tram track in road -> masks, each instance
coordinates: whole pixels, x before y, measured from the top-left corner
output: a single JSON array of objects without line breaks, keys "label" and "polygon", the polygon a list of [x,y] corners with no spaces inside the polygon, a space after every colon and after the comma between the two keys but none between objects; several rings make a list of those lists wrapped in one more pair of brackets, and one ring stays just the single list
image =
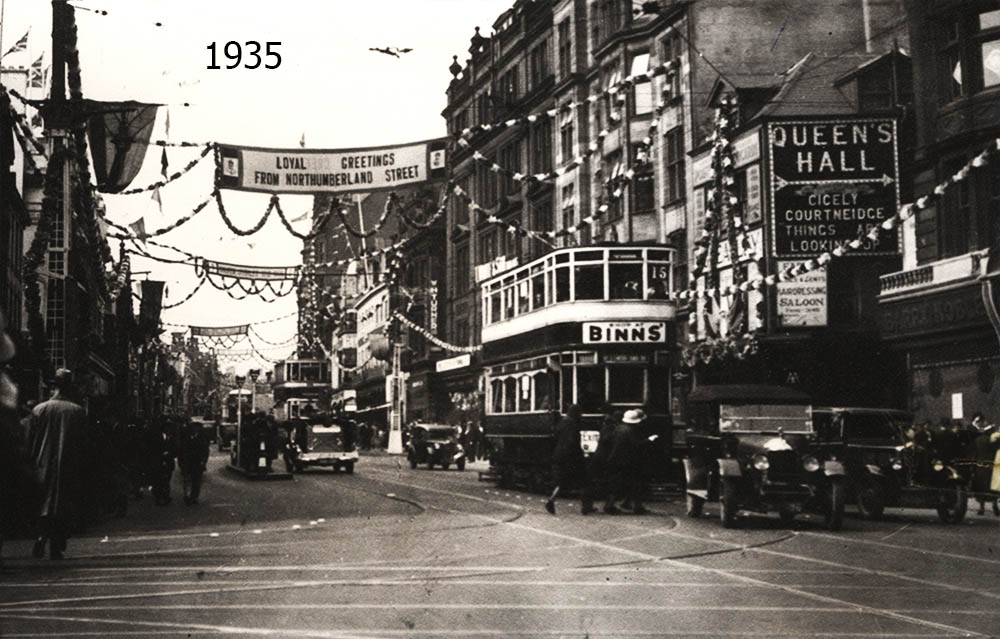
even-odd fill
[{"label": "tram track in road", "polygon": [[[902,614],[889,609],[857,603],[808,591],[799,587],[782,584],[747,576],[734,571],[702,566],[691,561],[695,558],[725,552],[758,552],[795,561],[820,563],[832,567],[917,583],[923,586],[951,590],[959,592],[980,594],[981,590],[940,582],[936,582],[891,571],[884,571],[848,564],[817,559],[806,555],[772,550],[759,544],[749,545],[685,534],[671,528],[661,530],[661,535],[725,546],[720,552],[695,553],[679,558],[672,558],[668,555],[660,556],[618,547],[602,542],[577,538],[520,522],[507,524],[538,533],[579,540],[583,544],[595,545],[612,551],[635,555],[635,560],[622,564],[660,562],[669,562],[692,567],[746,583],[779,590],[823,602],[849,606],[869,613],[965,636],[991,636],[978,632]],[[500,500],[491,500],[459,492],[404,484],[409,486],[462,498],[504,504],[514,508],[518,505]],[[796,538],[799,534],[794,532],[774,541],[778,543]],[[676,525],[678,519],[670,517]],[[479,513],[478,517],[488,517]]]}]

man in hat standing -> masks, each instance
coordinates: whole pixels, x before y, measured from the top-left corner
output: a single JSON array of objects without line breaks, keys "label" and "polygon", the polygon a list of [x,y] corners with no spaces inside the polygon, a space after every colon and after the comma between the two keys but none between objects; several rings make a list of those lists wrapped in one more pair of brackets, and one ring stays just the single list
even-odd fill
[{"label": "man in hat standing", "polygon": [[38,482],[41,488],[41,500],[38,515],[39,536],[33,547],[33,555],[37,558],[43,557],[47,541],[51,559],[62,559],[70,529],[80,507],[82,473],[84,462],[83,456],[87,419],[85,410],[70,398],[73,391],[73,373],[66,369],[58,369],[51,383],[54,392],[49,400],[35,406],[30,417],[28,438],[31,457]]},{"label": "man in hat standing", "polygon": [[642,445],[640,428],[646,418],[645,412],[639,408],[625,411],[620,421],[616,426],[611,436],[610,447],[605,463],[609,477],[610,493],[603,511],[609,514],[616,514],[620,512],[615,503],[620,500],[631,503],[633,514],[643,514],[647,512],[641,501],[642,480],[641,479]]}]

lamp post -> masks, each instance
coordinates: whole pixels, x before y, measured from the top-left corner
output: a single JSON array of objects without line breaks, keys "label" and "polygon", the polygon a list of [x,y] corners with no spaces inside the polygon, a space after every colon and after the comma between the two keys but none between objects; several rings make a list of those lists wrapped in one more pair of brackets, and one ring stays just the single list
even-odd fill
[{"label": "lamp post", "polygon": [[243,438],[242,437],[242,392],[246,377],[237,375],[234,379],[236,385],[237,395],[237,432],[236,441],[233,447],[236,466],[241,466],[240,462],[242,453],[241,446]]},{"label": "lamp post", "polygon": [[255,398],[256,382],[260,375],[260,369],[248,369],[248,375],[251,381],[251,414],[254,414],[256,412],[255,403]]}]

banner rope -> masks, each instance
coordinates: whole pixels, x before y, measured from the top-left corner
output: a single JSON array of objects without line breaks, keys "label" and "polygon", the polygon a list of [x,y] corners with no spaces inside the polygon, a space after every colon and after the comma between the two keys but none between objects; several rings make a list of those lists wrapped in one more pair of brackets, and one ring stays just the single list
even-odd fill
[{"label": "banner rope", "polygon": [[181,177],[190,171],[196,166],[212,151],[212,147],[205,147],[199,155],[180,170],[161,180],[141,188],[134,188],[122,191],[117,195],[130,195],[148,192],[164,186],[172,182]]}]

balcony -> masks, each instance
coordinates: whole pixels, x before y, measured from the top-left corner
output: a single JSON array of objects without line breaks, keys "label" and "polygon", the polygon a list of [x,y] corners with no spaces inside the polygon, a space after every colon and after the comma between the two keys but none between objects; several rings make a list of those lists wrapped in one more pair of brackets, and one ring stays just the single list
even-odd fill
[{"label": "balcony", "polygon": [[988,249],[983,249],[961,255],[940,260],[913,269],[887,274],[880,277],[880,301],[929,292],[939,289],[944,286],[966,284],[974,281],[985,272]]},{"label": "balcony", "polygon": [[669,299],[674,287],[675,250],[666,247],[617,246],[613,247],[579,247],[559,249],[531,262],[496,275],[482,282],[482,342],[486,343],[552,325],[583,320],[592,321],[672,320],[675,316],[675,303]]}]

